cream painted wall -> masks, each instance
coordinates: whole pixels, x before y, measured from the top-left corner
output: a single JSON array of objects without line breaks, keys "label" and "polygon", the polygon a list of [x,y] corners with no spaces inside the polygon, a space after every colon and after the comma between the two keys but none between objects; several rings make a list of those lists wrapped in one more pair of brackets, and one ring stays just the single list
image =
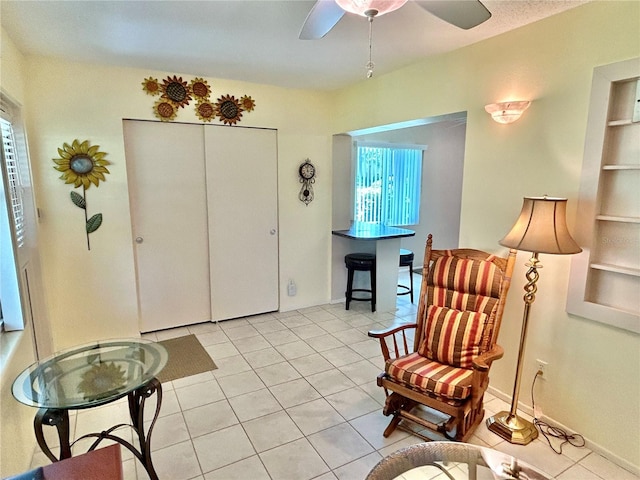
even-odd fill
[{"label": "cream painted wall", "polygon": [[11,100],[22,103],[24,96],[24,80],[23,76],[24,66],[24,59],[21,53],[17,49],[14,43],[3,28],[1,31],[0,56],[0,85],[3,95],[8,95]]},{"label": "cream painted wall", "polygon": [[37,410],[17,402],[13,397],[11,391],[13,381],[25,367],[34,362],[35,356],[30,328],[28,326],[26,330],[7,333],[3,333],[0,339],[0,472],[1,478],[29,469],[36,442],[32,426],[34,417]]},{"label": "cream painted wall", "polygon": [[[637,33],[640,2],[594,2],[522,29],[330,94],[287,90],[255,84],[209,79],[216,94],[252,95],[257,101],[256,111],[244,117],[242,125],[278,128],[279,173],[281,309],[285,310],[328,302],[330,286],[331,166],[331,136],[336,133],[461,111],[468,111],[460,244],[503,253],[497,242],[517,217],[523,195],[551,194],[569,196],[569,224],[577,222],[575,204],[579,181],[592,67],[640,55]],[[25,79],[8,83],[16,93],[24,89],[33,168],[42,216],[42,257],[55,348],[99,338],[137,334],[135,287],[121,121],[125,118],[152,119],[152,98],[144,95],[139,83],[150,74],[160,78],[172,72],[156,72],[63,62],[47,58],[25,58]],[[538,385],[537,401],[548,416],[584,434],[589,440],[637,470],[639,462],[640,337],[564,313],[569,259],[542,255],[545,266],[531,320],[522,390],[525,403],[533,372],[532,359],[542,357],[549,362],[548,380]],[[89,190],[89,207],[106,215],[103,226],[92,237],[92,251],[86,252],[81,219],[68,198],[70,188],[58,180],[51,161],[59,146],[76,138],[88,138],[109,154],[111,174],[100,188]],[[508,352],[492,371],[492,386],[501,392],[511,392],[522,307],[518,290],[523,284],[525,254],[521,254],[500,340]],[[17,472],[30,448],[31,418],[14,416],[6,388],[1,389],[2,426],[10,425],[25,444],[12,446],[2,430],[2,451],[19,452],[6,472]],[[507,127],[494,124],[483,110],[485,103],[518,98],[535,100],[521,120]],[[297,166],[309,156],[319,169],[315,201],[306,208],[298,199]],[[298,283],[298,297],[286,297],[286,283],[290,277]],[[197,121],[185,111],[178,118],[183,121]],[[3,45],[3,88],[6,67]]]},{"label": "cream painted wall", "polygon": [[[141,91],[141,81],[150,75],[162,80],[168,73],[61,62],[47,58],[33,58],[28,61],[27,104],[31,106],[28,128],[33,133],[30,143],[41,212],[42,252],[55,347],[60,348],[100,338],[138,335],[136,288],[122,128],[122,118],[153,119],[152,107],[155,99]],[[327,133],[328,95],[243,83],[209,79],[214,95],[231,94],[236,96],[251,95],[256,101],[256,111],[244,114],[240,125],[278,128],[281,310],[326,302],[327,298],[328,268],[326,262],[330,199],[330,145]],[[59,180],[51,160],[63,142],[69,143],[76,138],[98,144],[112,164],[106,182],[87,191],[89,213],[101,211],[105,217],[101,228],[91,235],[91,252],[86,249],[81,211],[69,201],[70,187]],[[308,156],[319,166],[315,201],[307,207],[297,200],[298,189],[297,166]],[[189,106],[179,112],[178,121],[196,122],[197,118]],[[290,277],[298,284],[298,297],[287,297],[285,285]],[[309,255],[309,248],[315,252],[321,249],[322,255]],[[176,158],[175,168],[180,169],[180,159]],[[311,243],[306,249],[300,238]],[[194,76],[182,74],[188,80]]]},{"label": "cream painted wall", "polygon": [[[38,57],[23,58],[3,30],[2,85],[11,97],[24,97],[32,169],[41,216],[39,226],[44,288],[47,294],[53,346],[56,350],[98,339],[139,335],[136,287],[122,127],[123,118],[155,120],[152,111],[154,99],[142,91],[140,82],[151,74],[160,79],[178,72],[155,72],[73,63]],[[280,240],[280,308],[284,311],[328,302],[329,268],[328,264],[331,193],[331,137],[328,132],[330,103],[328,94],[284,89],[247,83],[208,79],[215,95],[250,95],[256,100],[256,110],[243,116],[241,125],[278,128],[278,193]],[[70,187],[59,180],[52,161],[63,142],[70,143],[75,139],[88,139],[108,155],[110,175],[98,188],[92,187],[87,192],[89,213],[103,212],[104,220],[100,229],[91,235],[91,251],[87,251],[82,212],[69,200]],[[10,397],[10,383],[17,373],[34,360],[33,352],[26,347],[29,336],[26,332],[20,336],[19,353],[2,372],[2,475],[28,469],[35,442],[31,426],[33,409],[22,407]],[[309,156],[317,166],[316,200],[307,207],[298,200],[298,167]],[[178,116],[180,121],[201,123],[188,107]],[[299,288],[297,297],[286,297],[286,283],[292,278]],[[180,160],[176,158],[176,169],[180,169]],[[196,75],[182,74],[190,79]]]},{"label": "cream painted wall", "polygon": [[[467,136],[464,171],[460,245],[504,253],[497,241],[508,231],[520,211],[523,196],[548,194],[569,197],[569,228],[577,222],[576,201],[580,178],[591,80],[594,67],[639,56],[640,2],[594,2],[504,35],[417,64],[337,92],[333,129],[336,133],[460,111],[468,111]],[[547,416],[583,434],[587,439],[638,472],[640,460],[640,336],[564,313],[570,258],[544,255],[537,302],[532,306],[520,400],[530,406],[530,389],[537,357],[548,361],[547,380],[536,384],[536,402]],[[526,252],[518,254],[518,263],[500,337],[507,354],[492,369],[491,386],[509,396],[513,385],[521,319]],[[518,122],[507,126],[494,123],[483,110],[486,103],[523,99],[534,101]]]},{"label": "cream painted wall", "polygon": [[[35,439],[31,426],[35,410],[15,401],[11,393],[11,388],[14,378],[27,366],[35,361],[34,343],[31,329],[27,326],[26,330],[0,334],[0,478],[28,469],[35,445]],[[3,96],[7,95],[15,104],[22,104],[24,100],[24,59],[4,30],[2,30],[0,49],[0,86]]]}]

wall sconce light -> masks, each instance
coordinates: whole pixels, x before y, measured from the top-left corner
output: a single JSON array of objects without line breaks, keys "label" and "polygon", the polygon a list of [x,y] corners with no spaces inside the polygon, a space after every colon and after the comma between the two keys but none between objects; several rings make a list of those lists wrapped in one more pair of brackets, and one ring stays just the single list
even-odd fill
[{"label": "wall sconce light", "polygon": [[516,121],[529,106],[531,102],[529,101],[514,101],[510,102],[505,102],[486,105],[485,109],[492,117],[497,122],[503,124],[508,124]]}]

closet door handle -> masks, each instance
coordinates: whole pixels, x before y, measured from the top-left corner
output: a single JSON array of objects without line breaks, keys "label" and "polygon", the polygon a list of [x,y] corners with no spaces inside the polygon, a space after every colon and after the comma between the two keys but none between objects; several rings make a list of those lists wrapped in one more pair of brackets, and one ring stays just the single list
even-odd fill
[{"label": "closet door handle", "polygon": [[271,235],[275,235],[276,233],[276,229],[271,229],[270,232]]},{"label": "closet door handle", "polygon": [[142,244],[144,240],[143,237],[137,237],[136,236],[135,241],[137,244]]}]

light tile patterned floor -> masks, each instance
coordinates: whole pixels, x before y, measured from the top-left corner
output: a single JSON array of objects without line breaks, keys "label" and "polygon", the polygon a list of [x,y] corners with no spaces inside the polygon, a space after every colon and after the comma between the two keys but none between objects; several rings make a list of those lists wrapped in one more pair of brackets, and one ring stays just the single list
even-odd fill
[{"label": "light tile patterned floor", "polygon": [[[375,385],[375,378],[383,366],[378,344],[367,336],[367,330],[383,328],[397,321],[413,321],[416,307],[404,296],[399,298],[397,315],[370,313],[368,303],[354,303],[350,311],[345,311],[343,304],[325,305],[296,311],[262,315],[222,322],[202,324],[144,335],[157,341],[194,332],[216,362],[217,370],[163,384],[164,396],[160,417],[152,436],[153,461],[161,480],[231,480],[235,479],[270,480],[361,480],[380,459],[398,449],[421,440],[398,430],[386,440],[381,434],[389,419],[381,414],[384,392]],[[540,439],[525,447],[511,445],[487,430],[483,423],[470,442],[513,455],[535,466],[558,480],[624,480],[638,478],[590,450],[565,446],[563,455],[557,455]],[[113,425],[116,417],[125,422],[128,414],[125,401],[71,414],[71,430],[77,439],[83,432],[98,431]],[[125,479],[146,479],[147,475],[127,450],[122,448]],[[488,394],[485,401],[487,415],[509,409],[509,405]],[[34,454],[33,466],[48,463],[43,453]],[[452,469],[455,478],[466,478],[465,471]],[[446,478],[436,471],[425,478]],[[406,474],[402,479],[415,480],[417,475]]]}]

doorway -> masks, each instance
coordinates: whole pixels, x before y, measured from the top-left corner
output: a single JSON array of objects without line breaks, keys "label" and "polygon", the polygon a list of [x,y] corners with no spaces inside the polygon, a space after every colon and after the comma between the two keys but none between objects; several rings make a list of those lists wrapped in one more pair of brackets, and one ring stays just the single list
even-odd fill
[{"label": "doorway", "polygon": [[[414,265],[422,265],[426,236],[431,232],[439,245],[454,248],[458,245],[459,239],[464,161],[466,138],[466,111],[386,125],[335,135],[333,139],[333,174],[332,229],[347,229],[354,218],[354,208],[355,142],[382,142],[390,144],[415,145],[426,145],[429,149],[425,152],[422,169],[421,199],[419,224],[405,227],[416,231],[416,236],[402,239],[401,247],[413,251],[415,255]],[[334,238],[332,242],[331,301],[341,301],[344,297],[346,278],[344,271],[344,255],[364,246],[341,241]]]}]

